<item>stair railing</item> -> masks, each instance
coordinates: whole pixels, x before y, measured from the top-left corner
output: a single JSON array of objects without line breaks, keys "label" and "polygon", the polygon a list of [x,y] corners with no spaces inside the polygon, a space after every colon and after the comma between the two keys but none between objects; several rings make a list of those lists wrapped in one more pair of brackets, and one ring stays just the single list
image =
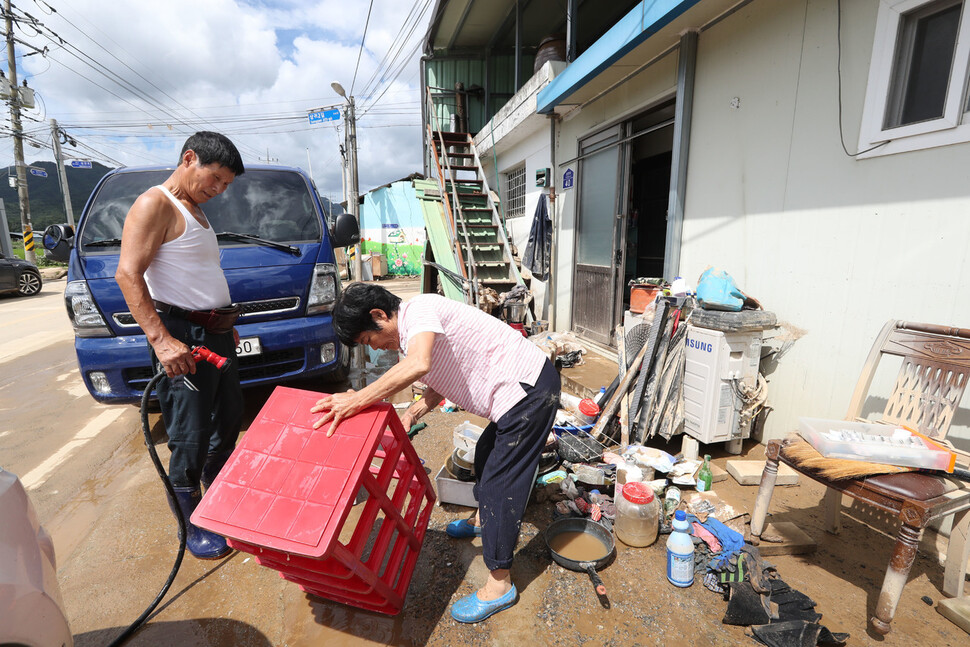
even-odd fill
[{"label": "stair railing", "polygon": [[[430,147],[440,193],[444,207],[452,229],[452,237],[456,259],[464,277],[468,280],[469,268],[471,273],[471,303],[478,308],[480,302],[479,295],[479,284],[473,249],[468,236],[457,188],[458,181],[455,169],[451,168],[446,144],[440,128],[436,131],[432,129],[432,123],[437,121],[433,97],[429,88],[427,93],[429,121],[428,128]],[[461,233],[468,259],[467,268],[462,259],[461,246],[458,236],[458,224],[459,218],[461,223]],[[436,133],[441,152],[440,158],[434,144]],[[451,182],[450,201],[446,178],[446,173]],[[467,140],[469,147],[474,151],[473,145]],[[457,209],[457,219],[453,209]]]},{"label": "stair railing", "polygon": [[[498,231],[497,235],[503,244],[509,262],[510,274],[517,285],[525,285],[520,273],[516,265],[512,250],[507,237],[504,225],[501,221],[499,215],[498,208],[493,199],[491,191],[479,157],[473,142],[470,142],[470,148],[474,156],[475,163],[483,182],[482,189],[486,197],[487,203],[491,210],[492,221]],[[527,322],[532,323],[532,317],[531,310],[527,309]]]}]

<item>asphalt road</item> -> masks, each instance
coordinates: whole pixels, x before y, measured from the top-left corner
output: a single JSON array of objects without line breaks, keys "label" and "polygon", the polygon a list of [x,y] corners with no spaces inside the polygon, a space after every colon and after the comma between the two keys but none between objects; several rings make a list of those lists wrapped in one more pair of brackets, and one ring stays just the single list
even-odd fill
[{"label": "asphalt road", "polygon": [[[114,452],[138,426],[138,417],[135,408],[99,405],[90,397],[80,377],[73,349],[73,332],[63,302],[64,280],[47,282],[38,296],[28,298],[7,296],[0,298],[0,416],[4,420],[0,432],[0,463],[5,469],[18,475],[33,500],[39,516],[51,531],[64,516],[63,512],[77,501],[89,475],[96,474],[106,455]],[[71,551],[73,538],[67,533],[54,533],[55,548],[61,556]]]}]

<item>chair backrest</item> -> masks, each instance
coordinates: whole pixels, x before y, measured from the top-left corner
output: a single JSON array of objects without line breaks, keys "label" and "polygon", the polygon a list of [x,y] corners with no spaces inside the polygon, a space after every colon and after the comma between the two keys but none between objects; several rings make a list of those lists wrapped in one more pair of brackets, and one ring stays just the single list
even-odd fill
[{"label": "chair backrest", "polygon": [[882,422],[910,427],[931,438],[945,439],[955,410],[959,407],[970,373],[970,330],[926,324],[889,320],[875,341],[864,366],[850,404],[847,419],[855,419],[860,415],[880,359],[884,354],[902,357],[902,364],[883,414]]}]

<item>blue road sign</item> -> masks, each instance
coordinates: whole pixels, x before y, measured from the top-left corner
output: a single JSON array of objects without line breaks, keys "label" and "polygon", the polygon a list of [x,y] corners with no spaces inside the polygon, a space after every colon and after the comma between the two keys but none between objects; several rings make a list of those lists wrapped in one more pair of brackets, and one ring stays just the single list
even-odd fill
[{"label": "blue road sign", "polygon": [[340,108],[330,108],[326,109],[308,112],[308,119],[310,124],[316,124],[334,121],[339,121],[340,117]]},{"label": "blue road sign", "polygon": [[[69,163],[71,168],[76,168],[89,169],[93,168],[92,161],[72,160]],[[67,166],[68,162],[65,162]]]},{"label": "blue road sign", "polygon": [[29,171],[32,175],[40,177],[47,177],[48,175],[46,171],[42,169],[30,168]]},{"label": "blue road sign", "polygon": [[563,175],[562,188],[567,189],[572,188],[574,183],[574,173],[572,169],[566,169]]}]

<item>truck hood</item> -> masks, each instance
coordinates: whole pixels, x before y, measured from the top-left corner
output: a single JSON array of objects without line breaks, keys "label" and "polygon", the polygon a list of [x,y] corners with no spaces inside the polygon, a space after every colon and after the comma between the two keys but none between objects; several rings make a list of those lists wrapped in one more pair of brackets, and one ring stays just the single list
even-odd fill
[{"label": "truck hood", "polygon": [[[233,303],[241,303],[278,299],[297,298],[301,307],[285,315],[275,314],[273,318],[300,316],[304,311],[309,287],[321,243],[296,244],[303,251],[300,257],[267,247],[249,245],[224,247],[220,249],[220,262],[225,274]],[[79,258],[79,268],[87,282],[92,295],[115,334],[134,334],[141,331],[136,327],[119,320],[115,315],[128,312],[128,307],[114,277],[118,264],[118,253],[87,254]]]}]

